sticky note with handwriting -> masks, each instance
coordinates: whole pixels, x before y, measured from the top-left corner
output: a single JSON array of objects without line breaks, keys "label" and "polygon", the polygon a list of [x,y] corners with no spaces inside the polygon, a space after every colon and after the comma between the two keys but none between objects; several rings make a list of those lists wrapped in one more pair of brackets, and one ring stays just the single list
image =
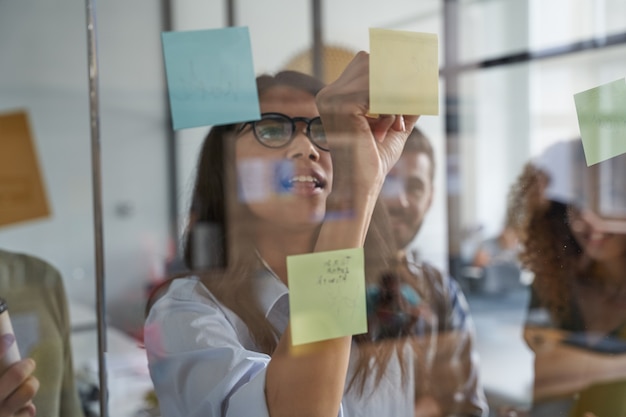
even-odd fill
[{"label": "sticky note with handwriting", "polygon": [[363,249],[357,248],[292,256],[287,257],[292,345],[297,345],[367,332],[364,262]]},{"label": "sticky note with handwriting", "polygon": [[589,166],[614,157],[626,153],[626,79],[621,79],[575,94],[574,98],[582,141],[587,165]]},{"label": "sticky note with handwriting", "polygon": [[21,110],[0,115],[0,227],[25,221],[46,217],[50,214],[49,205],[30,127],[27,113]]},{"label": "sticky note with handwriting", "polygon": [[231,27],[219,29],[162,33],[162,38],[166,75],[174,130],[219,124],[226,124],[260,119],[260,113],[248,27]]},{"label": "sticky note with handwriting", "polygon": [[437,115],[439,111],[438,88],[439,79],[438,50],[438,38],[437,34],[370,28],[369,32],[370,40],[370,113],[377,114]]}]

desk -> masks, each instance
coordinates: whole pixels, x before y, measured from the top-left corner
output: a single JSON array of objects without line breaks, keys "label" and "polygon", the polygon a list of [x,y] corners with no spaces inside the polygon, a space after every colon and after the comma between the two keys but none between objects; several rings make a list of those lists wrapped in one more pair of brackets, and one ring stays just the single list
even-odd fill
[{"label": "desk", "polygon": [[[149,373],[145,350],[139,347],[136,341],[124,333],[110,326],[106,331],[107,343],[106,361],[109,395],[109,408],[111,416],[120,417],[135,417],[138,411],[144,407],[144,395],[153,388]],[[72,301],[69,306],[72,332],[71,337],[75,372],[79,378],[97,386],[99,381],[98,370],[98,349],[97,322],[95,309]]]}]

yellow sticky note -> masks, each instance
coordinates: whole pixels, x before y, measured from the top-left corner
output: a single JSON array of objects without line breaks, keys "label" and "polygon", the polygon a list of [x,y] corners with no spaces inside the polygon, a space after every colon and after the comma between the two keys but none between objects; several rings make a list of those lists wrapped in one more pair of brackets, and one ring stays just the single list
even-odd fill
[{"label": "yellow sticky note", "polygon": [[32,137],[30,132],[27,114],[22,111],[5,114],[0,114],[0,226],[11,224],[48,216],[50,212]]},{"label": "yellow sticky note", "polygon": [[362,248],[315,253],[287,257],[292,345],[297,345],[367,332],[367,321],[365,289],[364,257]]},{"label": "yellow sticky note", "polygon": [[626,79],[621,79],[575,94],[574,97],[579,125],[586,161],[589,166],[614,157],[621,154],[626,153]]},{"label": "yellow sticky note", "polygon": [[370,113],[379,114],[438,115],[439,106],[438,95],[439,65],[438,60],[438,38],[437,34],[370,28]]}]

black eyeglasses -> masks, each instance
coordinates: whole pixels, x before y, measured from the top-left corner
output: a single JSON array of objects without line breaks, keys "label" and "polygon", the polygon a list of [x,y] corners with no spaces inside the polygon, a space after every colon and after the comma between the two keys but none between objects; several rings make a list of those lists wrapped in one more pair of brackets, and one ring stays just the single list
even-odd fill
[{"label": "black eyeglasses", "polygon": [[239,128],[238,133],[241,133],[247,125],[251,125],[255,138],[263,145],[270,148],[281,148],[286,146],[297,136],[296,122],[304,122],[307,124],[305,134],[314,145],[320,149],[325,151],[329,150],[323,126],[320,117],[311,118],[299,117],[292,118],[286,115],[279,113],[263,113],[260,120],[247,122]]}]

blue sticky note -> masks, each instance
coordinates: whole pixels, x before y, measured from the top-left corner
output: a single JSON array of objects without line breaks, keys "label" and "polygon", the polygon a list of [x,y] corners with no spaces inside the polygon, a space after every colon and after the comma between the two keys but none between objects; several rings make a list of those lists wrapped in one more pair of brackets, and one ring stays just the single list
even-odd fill
[{"label": "blue sticky note", "polygon": [[261,119],[248,27],[232,27],[227,28],[194,31],[174,32],[163,32],[162,37],[165,65],[173,124],[175,130],[194,127],[242,122]]}]

